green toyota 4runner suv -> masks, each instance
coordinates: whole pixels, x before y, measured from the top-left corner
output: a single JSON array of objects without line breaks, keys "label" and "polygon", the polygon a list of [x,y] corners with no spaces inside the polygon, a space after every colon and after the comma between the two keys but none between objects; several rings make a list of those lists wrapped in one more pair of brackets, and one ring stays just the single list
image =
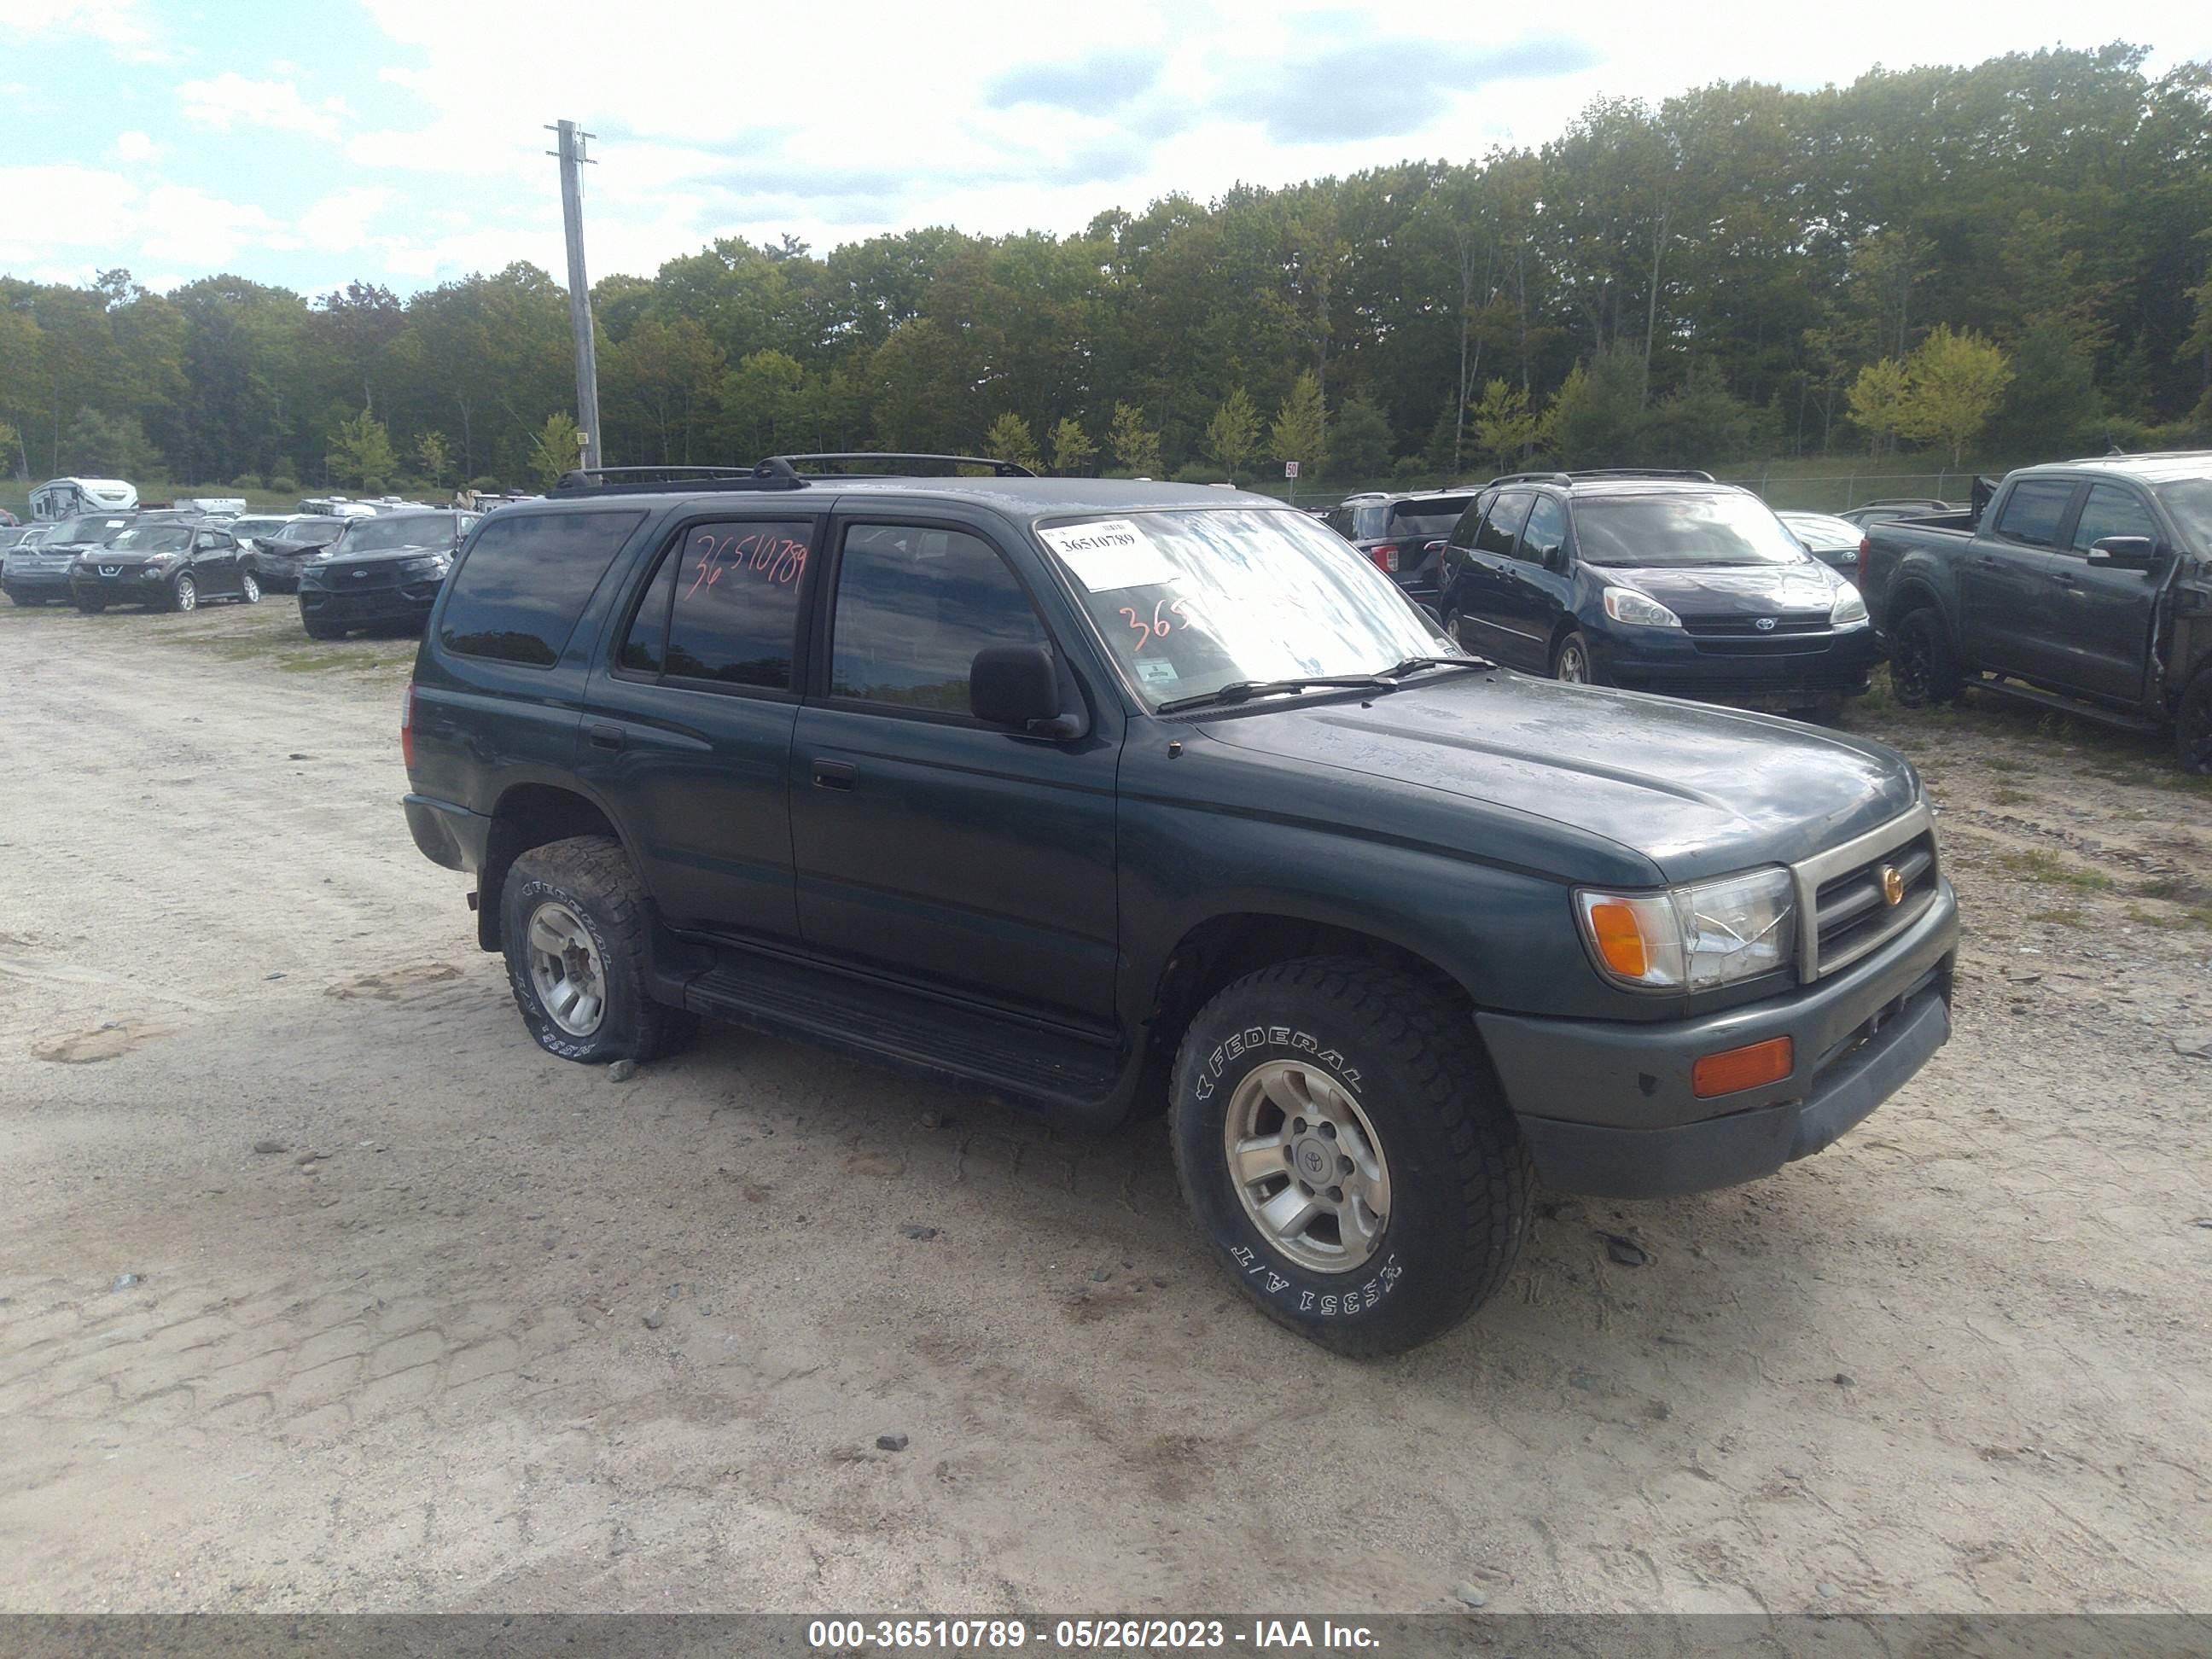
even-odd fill
[{"label": "green toyota 4runner suv", "polygon": [[1770,717],[1526,677],[1471,656],[1327,526],[1265,497],[1200,487],[1032,477],[1003,464],[871,456],[776,458],[753,469],[574,474],[548,498],[489,515],[464,544],[421,647],[403,723],[412,836],[435,863],[475,872],[477,942],[504,955],[525,1023],[547,1051],[584,1064],[667,1054],[702,1016],[796,1036],[1010,1097],[1100,1131],[1164,1108],[1185,1197],[1216,1256],[1269,1316],[1346,1354],[1401,1351],[1452,1327],[1496,1289],[1525,1237],[1534,1185],[1620,1199],[1672,1195],[1755,1180],[1829,1145],[1898,1089],[1946,1039],[1958,920],[1921,781],[1907,760],[1881,745]]}]

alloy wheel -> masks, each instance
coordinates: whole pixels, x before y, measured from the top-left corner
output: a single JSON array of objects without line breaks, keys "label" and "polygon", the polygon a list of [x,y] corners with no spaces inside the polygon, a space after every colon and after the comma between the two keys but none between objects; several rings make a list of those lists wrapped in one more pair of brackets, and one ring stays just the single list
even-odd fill
[{"label": "alloy wheel", "polygon": [[197,608],[197,590],[195,582],[190,576],[180,576],[177,581],[174,592],[174,609],[179,612],[191,612]]},{"label": "alloy wheel", "polygon": [[588,1037],[598,1030],[605,1012],[606,976],[599,951],[580,919],[565,903],[547,900],[532,913],[526,930],[530,971],[539,1003],[549,1018],[565,1033],[576,1037]]},{"label": "alloy wheel", "polygon": [[1583,648],[1579,644],[1571,641],[1561,648],[1558,662],[1556,678],[1565,684],[1589,684],[1590,677],[1589,664]]},{"label": "alloy wheel", "polygon": [[1239,1084],[1224,1118],[1224,1149],[1233,1185],[1248,1218],[1273,1249],[1297,1265],[1323,1273],[1352,1272],[1375,1255],[1392,1209],[1390,1175],[1380,1138],[1361,1106],[1327,1072],[1297,1060],[1277,1060],[1258,1066]]}]

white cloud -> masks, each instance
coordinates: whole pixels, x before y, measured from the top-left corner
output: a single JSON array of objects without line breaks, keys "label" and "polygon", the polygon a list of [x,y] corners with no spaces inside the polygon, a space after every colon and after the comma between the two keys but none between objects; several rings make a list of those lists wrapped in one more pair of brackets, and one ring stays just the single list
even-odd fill
[{"label": "white cloud", "polygon": [[399,199],[398,191],[386,185],[349,187],[320,198],[299,216],[299,231],[307,245],[325,252],[349,251],[371,244],[368,225]]},{"label": "white cloud", "polygon": [[300,246],[299,239],[284,224],[258,205],[235,202],[192,187],[166,185],[145,187],[122,173],[108,169],[65,165],[0,167],[0,198],[23,204],[23,210],[0,222],[0,267],[68,264],[67,255],[82,248],[97,265],[141,264],[149,259],[205,270],[228,264],[251,249],[288,250]]},{"label": "white cloud", "polygon": [[143,164],[158,161],[166,152],[166,147],[155,142],[149,135],[143,131],[132,130],[120,132],[116,136],[112,151],[115,160],[125,164]]},{"label": "white cloud", "polygon": [[331,96],[311,104],[301,93],[295,82],[289,80],[256,81],[228,70],[214,79],[185,82],[177,88],[184,115],[191,122],[228,132],[234,125],[300,133],[335,142],[351,112],[343,97]]},{"label": "white cloud", "polygon": [[0,0],[0,34],[12,36],[18,44],[23,37],[48,33],[87,35],[122,50],[129,56],[143,57],[155,40],[155,33],[137,0]]}]

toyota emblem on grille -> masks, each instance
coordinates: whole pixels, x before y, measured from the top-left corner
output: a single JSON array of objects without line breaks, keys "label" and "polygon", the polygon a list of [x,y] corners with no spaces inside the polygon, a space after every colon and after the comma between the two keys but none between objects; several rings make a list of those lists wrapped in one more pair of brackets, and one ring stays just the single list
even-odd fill
[{"label": "toyota emblem on grille", "polygon": [[1905,894],[1905,882],[1903,873],[1893,866],[1885,865],[1880,868],[1879,875],[1883,897],[1887,904],[1893,907],[1901,902]]},{"label": "toyota emblem on grille", "polygon": [[1755,619],[1753,626],[1760,632],[1771,632],[1777,627],[1777,619],[1771,617],[1761,617]]}]

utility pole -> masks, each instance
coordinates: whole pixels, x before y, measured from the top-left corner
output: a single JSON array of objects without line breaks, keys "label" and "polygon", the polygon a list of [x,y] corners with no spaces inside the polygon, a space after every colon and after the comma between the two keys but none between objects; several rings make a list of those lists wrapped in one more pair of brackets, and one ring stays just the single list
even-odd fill
[{"label": "utility pole", "polygon": [[581,216],[580,167],[592,160],[585,152],[586,141],[596,136],[580,131],[574,122],[563,119],[548,129],[557,133],[559,162],[577,390],[578,420],[582,430],[581,466],[596,470],[602,463],[594,336],[584,252]]}]

